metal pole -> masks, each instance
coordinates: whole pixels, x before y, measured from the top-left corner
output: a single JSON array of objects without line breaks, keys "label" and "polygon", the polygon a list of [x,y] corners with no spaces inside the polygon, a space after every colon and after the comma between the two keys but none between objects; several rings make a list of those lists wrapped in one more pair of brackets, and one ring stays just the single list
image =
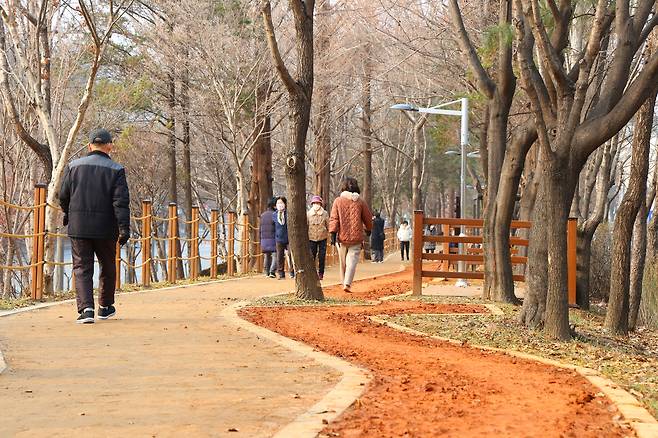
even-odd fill
[{"label": "metal pole", "polygon": [[[469,122],[468,117],[468,109],[469,107],[468,98],[461,98],[461,133],[460,138],[461,160],[460,185],[460,215],[461,219],[465,219],[465,201],[466,183],[465,179],[466,173],[466,148],[468,144],[468,126]],[[457,281],[456,286],[461,287],[465,287],[469,285],[465,279],[461,279]],[[465,265],[463,261],[458,261],[458,272],[465,272]],[[459,254],[463,255],[465,251],[464,243],[460,242],[459,245]],[[465,226],[460,226],[460,236],[465,236]]]}]

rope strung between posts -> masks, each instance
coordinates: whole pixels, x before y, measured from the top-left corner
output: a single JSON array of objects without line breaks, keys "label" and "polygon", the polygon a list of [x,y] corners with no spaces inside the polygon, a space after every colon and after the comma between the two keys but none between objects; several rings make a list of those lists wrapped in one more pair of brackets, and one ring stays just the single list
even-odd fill
[{"label": "rope strung between posts", "polygon": [[31,234],[22,235],[24,234],[15,234],[5,233],[0,231],[0,237],[11,238],[32,238],[42,236],[44,236],[48,233],[44,232]]},{"label": "rope strung between posts", "polygon": [[15,266],[0,265],[0,269],[7,270],[26,270],[43,264],[43,262],[38,262],[28,265],[13,265]]},{"label": "rope strung between posts", "polygon": [[48,261],[43,262],[47,265],[60,266],[74,265],[73,264],[73,262],[62,262]]},{"label": "rope strung between posts", "polygon": [[175,257],[171,257],[163,258],[153,257],[152,260],[158,262],[167,262],[171,260],[175,260],[177,258]]},{"label": "rope strung between posts", "polygon": [[39,205],[27,207],[15,204],[10,203],[3,200],[0,200],[0,206],[5,206],[5,207],[17,209],[25,211],[30,211],[47,205],[47,203],[39,204]]},{"label": "rope strung between posts", "polygon": [[180,256],[182,257],[177,257],[178,260],[185,261],[197,260],[200,256],[188,257],[184,257]]},{"label": "rope strung between posts", "polygon": [[209,222],[204,219],[205,218],[200,217],[200,221],[209,226],[211,225],[215,225],[220,223],[220,221],[218,220]]},{"label": "rope strung between posts", "polygon": [[172,218],[164,217],[152,216],[153,220],[155,220],[165,222],[178,219],[178,216],[170,217]]},{"label": "rope strung between posts", "polygon": [[49,203],[46,203],[47,206],[54,209],[59,211],[63,211],[61,207],[59,206],[54,205]]},{"label": "rope strung between posts", "polygon": [[141,221],[152,217],[152,215],[144,215],[146,216],[137,217],[133,216],[129,217],[133,220],[137,221]]},{"label": "rope strung between posts", "polygon": [[134,269],[142,268],[143,267],[148,264],[152,261],[152,258],[149,258],[145,261],[138,265],[134,265],[129,263],[128,261],[122,258],[119,260],[128,267]]}]

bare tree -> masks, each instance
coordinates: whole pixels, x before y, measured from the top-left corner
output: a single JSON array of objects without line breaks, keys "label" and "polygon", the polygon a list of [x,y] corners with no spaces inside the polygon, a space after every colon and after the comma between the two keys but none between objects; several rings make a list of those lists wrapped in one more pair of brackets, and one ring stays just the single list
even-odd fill
[{"label": "bare tree", "polygon": [[306,140],[309,125],[313,86],[313,65],[314,53],[313,38],[314,0],[289,0],[289,7],[293,13],[296,35],[297,69],[295,77],[291,75],[282,58],[278,45],[273,24],[271,4],[269,0],[263,0],[262,5],[262,13],[268,42],[274,65],[281,80],[288,91],[292,124],[292,149],[288,151],[286,159],[286,178],[289,197],[289,217],[290,247],[297,272],[296,279],[296,297],[303,299],[324,299],[321,287],[308,244],[308,224],[306,214],[306,174],[305,170]]}]

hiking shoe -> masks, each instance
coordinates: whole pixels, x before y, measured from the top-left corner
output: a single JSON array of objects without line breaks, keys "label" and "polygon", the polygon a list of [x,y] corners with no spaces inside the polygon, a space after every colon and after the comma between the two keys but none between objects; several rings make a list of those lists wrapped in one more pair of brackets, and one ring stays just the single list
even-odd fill
[{"label": "hiking shoe", "polygon": [[98,318],[104,320],[105,320],[115,315],[116,311],[115,306],[111,305],[106,307],[101,307],[99,306],[98,314]]},{"label": "hiking shoe", "polygon": [[343,290],[347,293],[351,293],[351,286],[349,285],[344,285]]},{"label": "hiking shoe", "polygon": [[80,312],[79,316],[76,321],[76,323],[81,324],[87,324],[94,323],[94,310],[91,308],[86,308],[81,312]]},{"label": "hiking shoe", "polygon": [[270,273],[269,273],[268,277],[271,278],[276,278],[276,276],[274,272]]},{"label": "hiking shoe", "polygon": [[295,278],[295,272],[290,272],[290,276],[291,278]]}]

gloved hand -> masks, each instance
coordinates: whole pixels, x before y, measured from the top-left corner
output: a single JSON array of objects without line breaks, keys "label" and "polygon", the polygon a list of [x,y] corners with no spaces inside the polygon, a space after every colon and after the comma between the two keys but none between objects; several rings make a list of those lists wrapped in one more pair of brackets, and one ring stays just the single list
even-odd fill
[{"label": "gloved hand", "polygon": [[69,215],[65,214],[63,216],[63,226],[67,226],[69,221],[68,216]]},{"label": "gloved hand", "polygon": [[119,235],[118,242],[121,246],[125,245],[128,241],[130,237],[130,233],[129,229],[127,229],[123,228],[119,230]]},{"label": "gloved hand", "polygon": [[334,246],[335,246],[337,241],[337,237],[336,233],[331,233],[331,245]]}]

